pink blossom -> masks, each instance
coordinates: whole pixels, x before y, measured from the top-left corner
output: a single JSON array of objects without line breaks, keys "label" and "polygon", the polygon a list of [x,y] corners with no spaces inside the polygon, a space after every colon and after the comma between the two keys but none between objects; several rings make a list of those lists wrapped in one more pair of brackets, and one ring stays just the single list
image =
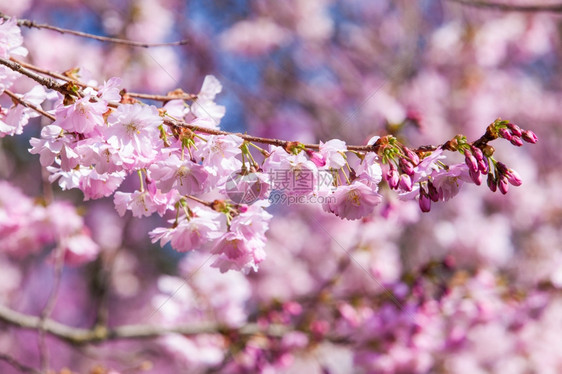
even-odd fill
[{"label": "pink blossom", "polygon": [[219,268],[221,272],[225,272],[229,270],[236,270],[241,271],[246,274],[251,270],[257,271],[259,263],[265,259],[264,242],[257,239],[253,239],[249,240],[239,232],[227,232],[220,238],[212,249],[212,253],[219,255],[211,266]]},{"label": "pink blossom", "polygon": [[23,40],[20,29],[17,25],[16,18],[12,18],[8,20],[0,19],[0,57],[6,58],[13,57],[23,57],[27,56],[28,52],[26,48],[22,46]]},{"label": "pink blossom", "polygon": [[350,185],[343,185],[338,187],[333,194],[326,197],[327,202],[322,205],[325,211],[333,213],[339,217],[351,220],[359,219],[372,214],[374,207],[381,203],[383,197],[370,187],[359,181],[355,181]]},{"label": "pink blossom", "polygon": [[207,75],[204,80],[201,90],[191,106],[191,110],[194,115],[199,118],[212,120],[217,126],[225,114],[225,106],[217,105],[214,101],[216,95],[222,91],[222,85],[215,76]]},{"label": "pink blossom", "polygon": [[189,160],[181,160],[175,153],[165,159],[157,162],[149,167],[149,172],[150,178],[155,181],[156,185],[162,192],[166,193],[174,188],[178,190],[181,195],[189,195],[201,193],[205,190],[206,186],[205,184],[209,176],[207,170],[201,165]]},{"label": "pink blossom", "polygon": [[194,216],[187,219],[182,219],[176,227],[170,228],[156,228],[149,233],[153,243],[160,240],[160,246],[163,246],[170,241],[172,248],[179,252],[184,252],[197,249],[207,243],[211,242],[220,237],[224,228],[224,219],[222,214],[206,209],[193,208]]},{"label": "pink blossom", "polygon": [[162,144],[162,140],[159,138],[160,132],[158,127],[162,124],[162,120],[154,106],[149,106],[138,104],[125,104],[118,107],[108,118],[109,126],[104,129],[103,133],[108,143],[119,149],[121,157],[128,169],[143,167],[152,162],[157,154],[157,150]]},{"label": "pink blossom", "polygon": [[332,139],[325,143],[320,142],[319,148],[319,152],[323,157],[326,162],[326,167],[329,168],[340,169],[345,165],[346,161],[344,154],[347,150],[345,142],[341,140],[337,139]]},{"label": "pink blossom", "polygon": [[456,164],[454,165],[450,165],[448,169],[434,172],[433,177],[433,184],[438,191],[440,200],[447,201],[457,195],[460,189],[465,182],[472,182],[472,181],[469,175],[469,170],[467,164]]},{"label": "pink blossom", "polygon": [[95,260],[100,251],[99,246],[92,240],[90,236],[84,233],[71,236],[64,239],[61,244],[64,248],[65,263],[72,265],[80,265]]},{"label": "pink blossom", "polygon": [[132,193],[125,193],[117,190],[114,195],[114,201],[115,207],[120,216],[124,215],[126,210],[131,210],[133,216],[136,217],[149,216],[158,210],[158,206],[152,200],[148,191],[136,191]]},{"label": "pink blossom", "polygon": [[[2,108],[0,108],[0,137],[7,135],[11,136],[23,133],[23,128],[28,122],[30,118],[38,117],[40,115],[35,110],[18,105],[9,109],[4,117]],[[43,86],[34,86],[31,90],[22,96],[22,99],[31,104],[37,107],[46,99],[47,95]]]},{"label": "pink blossom", "polygon": [[55,110],[56,121],[52,124],[59,126],[65,130],[84,134],[89,134],[97,127],[101,128],[105,123],[103,115],[107,110],[107,104],[101,101],[92,102],[90,101],[91,97],[87,95],[84,97],[76,100],[73,104],[66,106],[62,105],[62,102]]}]

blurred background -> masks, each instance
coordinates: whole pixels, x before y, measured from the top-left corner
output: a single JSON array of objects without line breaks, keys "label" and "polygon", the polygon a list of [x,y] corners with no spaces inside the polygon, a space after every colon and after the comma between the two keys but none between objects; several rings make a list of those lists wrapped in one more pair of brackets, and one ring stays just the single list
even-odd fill
[{"label": "blurred background", "polygon": [[[102,81],[118,75],[129,91],[163,94],[176,88],[197,94],[206,74],[214,74],[224,86],[216,101],[227,108],[221,129],[309,143],[338,138],[350,144],[364,144],[371,136],[392,133],[412,147],[441,143],[460,133],[475,141],[498,116],[537,133],[539,144],[517,148],[505,141],[495,141],[496,158],[519,172],[525,182],[505,195],[469,184],[451,202],[434,204],[430,213],[421,214],[416,202],[401,202],[389,191],[382,191],[388,202],[366,220],[349,222],[322,213],[319,205],[274,206],[266,259],[256,274],[221,273],[209,267],[206,254],[179,255],[169,248],[161,249],[149,243],[147,232],[159,223],[156,219],[119,218],[110,199],[83,202],[80,192],[56,192],[57,198],[78,202],[95,241],[104,249],[99,259],[85,266],[65,268],[53,318],[70,325],[89,327],[97,317],[100,292],[105,296],[110,325],[129,323],[167,324],[211,321],[237,326],[250,322],[287,324],[294,331],[280,339],[226,337],[220,334],[172,335],[157,339],[75,347],[50,338],[52,367],[81,373],[135,370],[149,360],[155,373],[243,372],[318,373],[555,373],[562,371],[562,322],[561,151],[561,13],[508,10],[522,1],[502,1],[508,8],[467,6],[454,1],[285,0],[148,1],[0,0],[0,10],[5,14],[90,33],[155,43],[189,39],[188,45],[144,49],[99,42],[45,30],[21,29],[29,52],[27,60],[40,67],[60,72],[80,66],[80,78]],[[54,280],[48,247],[39,255],[22,259],[0,256],[0,298],[3,304],[32,315],[41,311]],[[33,197],[41,194],[39,159],[27,153],[29,136],[37,136],[40,130],[38,122],[19,137],[0,139],[0,176]],[[35,333],[6,327],[0,335],[0,350],[32,364],[38,360]],[[0,371],[9,373],[12,367],[0,361]],[[31,84],[21,81],[21,93]]]}]

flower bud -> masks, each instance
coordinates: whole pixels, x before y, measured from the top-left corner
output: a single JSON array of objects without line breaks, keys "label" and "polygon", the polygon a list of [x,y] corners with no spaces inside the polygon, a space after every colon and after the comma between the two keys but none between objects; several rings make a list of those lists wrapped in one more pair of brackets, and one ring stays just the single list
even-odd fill
[{"label": "flower bud", "polygon": [[513,135],[518,136],[516,137],[521,137],[522,133],[520,127],[512,123],[508,123],[507,126]]},{"label": "flower bud", "polygon": [[420,160],[418,155],[407,147],[403,147],[404,154],[409,158],[411,162],[415,165],[419,164]]},{"label": "flower bud", "polygon": [[400,176],[397,170],[392,166],[391,167],[388,171],[385,176],[388,184],[391,189],[395,189],[398,185]]},{"label": "flower bud", "polygon": [[487,184],[489,188],[492,192],[495,192],[497,189],[497,182],[495,177],[493,173],[489,173],[487,179]]},{"label": "flower bud", "polygon": [[420,188],[419,202],[419,206],[422,212],[429,212],[431,208],[431,200],[428,195],[423,188]]},{"label": "flower bud", "polygon": [[505,195],[508,191],[509,190],[509,186],[506,178],[504,177],[503,177],[499,179],[498,184],[498,189],[499,189],[501,193]]},{"label": "flower bud", "polygon": [[479,171],[483,174],[487,174],[488,172],[488,161],[487,159],[483,159],[478,161],[478,167]]},{"label": "flower bud", "polygon": [[412,164],[408,160],[404,158],[400,158],[399,161],[399,166],[403,173],[405,173],[411,176],[415,175],[414,174],[414,169]]},{"label": "flower bud", "polygon": [[478,170],[474,171],[473,170],[469,168],[469,175],[473,181],[476,185],[480,185],[481,183],[481,175],[479,171]]},{"label": "flower bud", "polygon": [[471,171],[476,172],[478,171],[478,166],[476,158],[471,154],[469,150],[465,150],[464,152],[465,158],[465,162]]},{"label": "flower bud", "polygon": [[482,150],[479,148],[471,145],[471,151],[474,156],[475,157],[477,161],[481,161],[484,157]]},{"label": "flower bud", "polygon": [[534,144],[538,141],[538,138],[535,133],[529,130],[527,130],[523,132],[522,137],[523,140],[529,143]]},{"label": "flower bud", "polygon": [[411,177],[406,174],[403,174],[400,176],[399,185],[402,190],[408,191],[408,192],[412,190],[412,181]]},{"label": "flower bud", "polygon": [[428,182],[428,194],[430,198],[433,202],[435,202],[439,201],[439,193],[435,186],[434,186],[432,182]]},{"label": "flower bud", "polygon": [[515,186],[519,186],[522,184],[522,180],[520,176],[516,171],[512,169],[508,169],[507,173],[505,175],[509,183]]},{"label": "flower bud", "polygon": [[505,128],[502,128],[498,130],[499,136],[509,141],[510,141],[512,137],[510,132]]},{"label": "flower bud", "polygon": [[511,137],[510,142],[514,145],[519,147],[523,145],[523,143],[520,137],[516,136],[512,136],[512,139]]}]

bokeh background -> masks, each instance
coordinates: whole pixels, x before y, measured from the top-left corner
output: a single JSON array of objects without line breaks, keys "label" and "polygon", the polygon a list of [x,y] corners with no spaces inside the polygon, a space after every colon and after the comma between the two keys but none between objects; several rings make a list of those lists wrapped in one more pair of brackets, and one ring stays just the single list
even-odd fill
[{"label": "bokeh background", "polygon": [[[372,135],[394,134],[411,147],[441,143],[461,132],[473,140],[483,134],[487,125],[500,116],[537,133],[539,144],[517,148],[504,141],[495,142],[496,157],[521,174],[524,184],[503,195],[469,184],[451,202],[434,204],[430,213],[421,214],[416,202],[401,202],[390,191],[383,192],[388,201],[367,220],[349,222],[325,214],[315,205],[274,206],[266,259],[256,274],[220,273],[210,267],[205,253],[181,254],[151,244],[146,234],[159,222],[155,219],[119,218],[111,200],[83,202],[80,192],[56,192],[56,198],[77,202],[95,241],[103,248],[101,257],[88,265],[65,267],[53,319],[73,326],[88,327],[95,321],[102,287],[110,325],[137,323],[172,326],[178,323],[218,322],[237,327],[256,322],[285,324],[291,332],[278,339],[200,334],[196,336],[169,335],[156,339],[109,343],[76,347],[49,337],[52,369],[76,372],[137,372],[144,362],[150,361],[154,373],[256,372],[281,373],[558,373],[562,371],[562,269],[561,80],[561,14],[554,12],[525,12],[465,5],[452,1],[285,0],[148,1],[0,0],[0,11],[6,14],[91,33],[148,42],[190,40],[186,46],[143,49],[98,42],[46,30],[22,29],[30,63],[59,72],[80,66],[81,78],[101,81],[118,75],[130,91],[163,94],[176,88],[197,94],[206,74],[214,74],[225,87],[216,101],[227,108],[221,129],[309,143],[338,138],[350,144],[364,144]],[[42,309],[55,280],[48,247],[41,254],[19,259],[0,253],[0,301],[15,310],[37,315]],[[39,160],[27,152],[29,137],[40,133],[38,121],[18,137],[0,139],[0,176],[33,198],[42,194]],[[0,335],[0,351],[37,366],[37,333],[3,325]],[[0,360],[0,371],[9,373],[13,368]],[[21,93],[31,84],[21,81]]]}]

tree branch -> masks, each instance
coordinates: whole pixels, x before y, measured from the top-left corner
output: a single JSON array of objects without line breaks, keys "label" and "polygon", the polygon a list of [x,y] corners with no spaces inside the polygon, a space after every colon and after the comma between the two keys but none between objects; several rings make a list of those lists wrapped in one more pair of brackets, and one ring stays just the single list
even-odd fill
[{"label": "tree branch", "polygon": [[[96,343],[107,341],[129,339],[142,339],[155,338],[173,333],[189,336],[201,334],[227,334],[231,332],[248,336],[262,334],[272,337],[280,337],[290,331],[288,327],[280,325],[271,325],[263,329],[253,322],[235,329],[215,323],[203,323],[179,325],[171,327],[148,325],[125,325],[113,328],[96,327],[89,329],[68,326],[50,319],[44,319],[43,328],[45,332],[69,343],[77,345]],[[11,325],[26,329],[39,330],[42,322],[40,318],[21,313],[0,305],[0,320]]]},{"label": "tree branch", "polygon": [[[179,46],[191,43],[191,41],[187,39],[173,42],[155,43],[148,43],[135,41],[124,39],[101,36],[83,32],[58,27],[46,24],[39,24],[31,20],[23,19],[17,19],[17,25],[29,28],[45,29],[58,32],[62,34],[68,34],[91,39],[109,43],[120,44],[134,47],[147,48],[163,46]],[[11,17],[1,12],[0,13],[0,18],[6,19],[10,19]]]},{"label": "tree branch", "polygon": [[25,107],[29,108],[54,121],[57,119],[52,115],[46,112],[40,108],[26,101],[19,97],[15,94],[8,90],[4,90],[4,93],[10,97],[14,101],[20,104]]},{"label": "tree branch", "polygon": [[469,0],[447,0],[447,1],[467,6],[482,8],[493,8],[504,11],[534,12],[562,12],[562,4],[552,4],[534,5],[512,4],[500,3],[491,1]]}]

